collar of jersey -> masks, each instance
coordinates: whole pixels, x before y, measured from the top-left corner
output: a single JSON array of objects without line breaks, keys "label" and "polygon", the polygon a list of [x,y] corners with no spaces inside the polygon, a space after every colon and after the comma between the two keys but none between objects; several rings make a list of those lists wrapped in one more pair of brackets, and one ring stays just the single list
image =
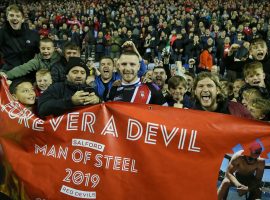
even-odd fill
[{"label": "collar of jersey", "polygon": [[122,86],[126,86],[139,85],[141,84],[140,79],[139,77],[134,83],[123,83],[122,81]]}]

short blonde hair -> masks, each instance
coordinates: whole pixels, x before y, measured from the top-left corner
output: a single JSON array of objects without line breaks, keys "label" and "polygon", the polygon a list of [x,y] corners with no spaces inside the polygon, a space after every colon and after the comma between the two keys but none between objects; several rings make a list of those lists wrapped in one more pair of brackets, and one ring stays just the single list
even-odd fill
[{"label": "short blonde hair", "polygon": [[51,75],[50,71],[47,69],[41,69],[36,72],[36,77],[45,76],[43,75],[50,74]]},{"label": "short blonde hair", "polygon": [[24,17],[24,13],[22,7],[16,4],[11,4],[13,5],[9,5],[6,10],[6,14],[7,16],[10,11],[21,12],[23,17]]}]

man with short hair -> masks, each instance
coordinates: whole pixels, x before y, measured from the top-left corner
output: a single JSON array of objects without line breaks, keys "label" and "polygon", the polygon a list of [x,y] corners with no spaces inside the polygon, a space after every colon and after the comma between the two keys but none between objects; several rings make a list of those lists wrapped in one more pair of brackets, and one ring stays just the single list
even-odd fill
[{"label": "man with short hair", "polygon": [[80,58],[76,57],[70,57],[67,63],[66,70],[67,68],[66,75],[67,80],[64,82],[59,82],[52,85],[39,97],[38,102],[38,113],[40,117],[44,117],[50,115],[60,115],[67,111],[72,109],[78,106],[98,104],[100,102],[100,98],[95,94],[94,89],[86,85],[86,79],[89,72],[88,68]]},{"label": "man with short hair", "polygon": [[[121,75],[117,72],[114,72],[114,62],[112,58],[110,57],[105,56],[101,58],[99,66],[100,75],[95,78],[96,89],[99,96],[102,97],[106,101],[108,93],[112,86],[114,82],[121,79]],[[136,48],[134,43],[131,41],[127,41],[122,46],[124,50],[128,49],[138,55],[138,56],[140,60],[140,68],[138,74],[139,78],[140,77],[145,73],[146,69],[144,62]]]},{"label": "man with short hair", "polygon": [[189,72],[185,72],[185,74],[184,72],[185,78],[187,82],[187,90],[186,95],[191,96],[193,89],[193,87],[195,76],[194,74]]},{"label": "man with short hair", "polygon": [[121,101],[135,103],[152,104],[167,105],[167,104],[160,90],[156,86],[151,83],[147,83],[145,84],[141,83],[140,79],[138,76],[138,72],[140,68],[139,59],[138,55],[136,53],[127,51],[121,54],[118,63],[118,67],[122,78],[120,86],[113,86],[109,94],[109,100],[114,101]]},{"label": "man with short hair", "polygon": [[159,85],[160,90],[161,90],[164,97],[168,94],[168,91],[166,87],[165,86],[165,82],[167,79],[167,77],[165,69],[161,66],[158,66],[154,67],[152,75],[152,79],[153,83],[155,83],[158,87]]},{"label": "man with short hair", "polygon": [[70,57],[80,57],[81,53],[80,51],[80,47],[73,43],[69,42],[64,46],[64,50],[63,52],[64,56],[60,59],[60,61],[54,64],[51,69],[51,74],[53,82],[53,83],[60,82],[64,82],[66,79],[66,65],[69,60]]},{"label": "man with short hair", "polygon": [[120,79],[121,77],[118,73],[114,72],[114,62],[112,58],[110,57],[106,57],[106,56],[102,58],[101,57],[99,68],[100,75],[95,78],[96,88],[96,90],[99,96],[104,98],[102,99],[105,100],[110,89],[115,81]]}]

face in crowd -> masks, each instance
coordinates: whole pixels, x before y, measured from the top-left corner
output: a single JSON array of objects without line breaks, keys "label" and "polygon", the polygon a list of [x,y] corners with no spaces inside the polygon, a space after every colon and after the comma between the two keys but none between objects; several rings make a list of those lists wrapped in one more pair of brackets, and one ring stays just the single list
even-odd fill
[{"label": "face in crowd", "polygon": [[239,92],[241,88],[241,87],[245,85],[245,82],[242,80],[236,80],[233,84],[233,92],[234,98],[238,98],[239,96]]},{"label": "face in crowd", "polygon": [[74,66],[76,67],[71,68],[68,73],[67,76],[67,80],[72,83],[77,84],[84,84],[86,81],[86,76],[87,78],[86,70],[82,67],[78,66]]},{"label": "face in crowd", "polygon": [[165,82],[167,78],[166,72],[165,72],[164,68],[154,68],[152,76],[152,79],[155,84],[159,86],[160,89],[162,89],[165,84]]},{"label": "face in crowd", "polygon": [[143,77],[144,80],[152,82],[153,70],[148,70]]},{"label": "face in crowd", "polygon": [[265,75],[265,74],[262,68],[258,68],[256,69],[255,69],[245,77],[245,82],[251,85],[252,86],[266,87],[265,86],[265,81],[264,83]]},{"label": "face in crowd", "polygon": [[68,61],[70,57],[80,57],[80,50],[78,49],[66,49],[64,52],[64,56],[66,60],[67,61]]},{"label": "face in crowd", "polygon": [[242,101],[241,103],[246,107],[248,107],[249,103],[250,105],[252,101],[256,98],[261,97],[261,95],[259,91],[255,89],[251,89],[249,90],[245,90],[242,94]]},{"label": "face in crowd", "polygon": [[52,56],[55,49],[54,46],[53,42],[40,42],[40,48],[39,46],[40,52],[42,55],[44,59],[50,59]]},{"label": "face in crowd", "polygon": [[30,82],[23,82],[19,84],[18,84],[14,93],[15,94],[12,94],[15,100],[19,101],[19,102],[27,107],[30,107],[35,104],[35,102],[36,96],[33,84]]},{"label": "face in crowd", "polygon": [[252,105],[252,102],[248,104],[247,108],[250,113],[254,119],[261,120],[265,117],[265,115],[262,109],[255,107]]},{"label": "face in crowd", "polygon": [[191,92],[193,88],[194,81],[193,77],[186,74],[185,75],[187,83],[187,91]]},{"label": "face in crowd", "polygon": [[195,89],[194,93],[197,99],[203,108],[204,109],[208,111],[215,111],[218,106],[217,98],[218,92],[219,94],[219,89],[214,81],[208,77],[207,77],[198,81],[196,86]]},{"label": "face in crowd", "polygon": [[138,78],[138,74],[137,76],[140,67],[139,60],[138,56],[136,55],[124,55],[122,54],[119,59],[118,62],[119,70],[121,74],[123,83],[130,84],[135,83]]},{"label": "face in crowd", "polygon": [[36,78],[36,82],[38,87],[41,91],[45,91],[52,83],[52,78],[50,73],[47,73],[43,75],[37,75]]},{"label": "face in crowd", "polygon": [[259,41],[261,42],[256,42],[255,44],[251,44],[250,47],[250,55],[256,60],[260,61],[264,59],[267,53],[267,46],[265,42],[263,41]]},{"label": "face in crowd", "polygon": [[181,83],[174,88],[169,88],[169,91],[175,101],[180,102],[184,101],[183,100],[184,94],[185,94],[187,90],[184,84],[182,83]]},{"label": "face in crowd", "polygon": [[12,28],[12,29],[16,30],[20,30],[22,26],[22,24],[24,21],[24,17],[22,13],[23,12],[12,10],[10,10],[7,14],[7,20]]},{"label": "face in crowd", "polygon": [[99,69],[101,74],[101,78],[103,82],[109,82],[112,78],[113,74],[114,64],[113,60],[109,58],[103,58],[102,60],[101,58],[100,65]]}]

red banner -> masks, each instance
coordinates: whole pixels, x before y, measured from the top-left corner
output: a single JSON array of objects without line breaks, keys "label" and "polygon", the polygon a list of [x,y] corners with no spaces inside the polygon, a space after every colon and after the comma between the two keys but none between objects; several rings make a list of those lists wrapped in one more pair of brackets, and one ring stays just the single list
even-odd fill
[{"label": "red banner", "polygon": [[2,148],[2,162],[5,172],[1,187],[2,192],[14,198],[29,199],[57,200],[66,199],[148,199],[189,199],[217,199],[217,185],[222,162],[226,153],[233,154],[232,148],[238,145],[244,146],[255,140],[260,141],[263,146],[263,157],[268,159],[267,155],[270,147],[270,126],[266,123],[238,118],[232,116],[200,111],[170,108],[154,105],[146,105],[112,102],[78,109],[61,116],[44,120],[40,119],[15,101],[9,95],[6,83],[3,79],[0,88],[0,103],[1,107],[0,118],[0,140]]}]

